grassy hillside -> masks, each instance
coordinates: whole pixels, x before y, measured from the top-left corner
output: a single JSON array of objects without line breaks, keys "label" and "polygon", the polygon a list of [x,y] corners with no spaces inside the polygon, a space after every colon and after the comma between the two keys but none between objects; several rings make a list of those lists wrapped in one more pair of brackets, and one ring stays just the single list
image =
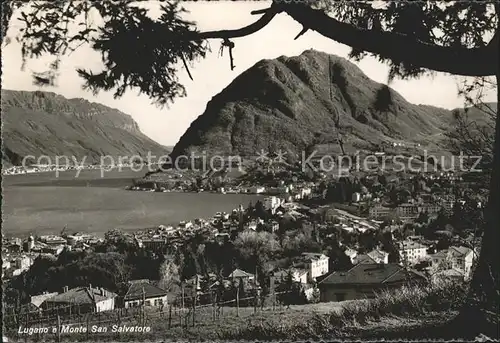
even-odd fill
[{"label": "grassy hillside", "polygon": [[[346,145],[355,149],[370,148],[383,142],[402,141],[420,143],[433,147],[439,147],[442,138],[440,134],[448,128],[453,118],[450,111],[432,106],[411,104],[395,91],[368,78],[357,66],[343,58],[308,49],[299,56],[289,57],[282,56],[272,60],[262,60],[237,77],[233,82],[208,103],[205,112],[194,121],[173,150],[173,155],[204,151],[223,154],[255,155],[260,149],[275,150],[299,151],[313,142],[320,135],[328,141],[335,142],[340,134]],[[338,119],[340,128],[335,127]]]},{"label": "grassy hillside", "polygon": [[[238,317],[236,307],[224,307],[219,317],[214,319],[212,305],[197,308],[195,315],[195,325],[193,325],[191,311],[185,310],[182,319],[177,311],[159,313],[158,311],[146,312],[146,321],[142,322],[138,310],[136,315],[120,316],[115,313],[102,314],[100,319],[101,325],[111,326],[118,323],[132,325],[144,324],[151,327],[151,332],[144,334],[127,334],[107,333],[95,334],[89,338],[110,341],[134,341],[138,339],[159,342],[182,339],[207,340],[259,340],[266,341],[275,340],[374,339],[388,338],[397,339],[426,339],[438,338],[446,339],[470,337],[474,338],[475,333],[470,327],[456,328],[453,321],[465,298],[467,290],[467,284],[449,280],[434,285],[405,287],[397,290],[380,293],[373,299],[313,304],[275,307],[258,308],[255,313],[252,307],[240,308]],[[63,341],[85,340],[85,335],[63,335]],[[94,314],[94,321],[98,317]]]},{"label": "grassy hillside", "polygon": [[165,154],[167,149],[143,134],[136,123],[130,116],[119,111],[96,103],[92,103],[82,99],[67,99],[54,93],[2,90],[2,138],[3,142],[2,153],[2,161],[19,166],[24,156],[31,155],[37,156],[44,155],[54,157],[59,155],[74,156],[80,161],[85,155],[88,163],[98,162],[103,155],[120,156],[146,155],[149,150],[155,155]]}]

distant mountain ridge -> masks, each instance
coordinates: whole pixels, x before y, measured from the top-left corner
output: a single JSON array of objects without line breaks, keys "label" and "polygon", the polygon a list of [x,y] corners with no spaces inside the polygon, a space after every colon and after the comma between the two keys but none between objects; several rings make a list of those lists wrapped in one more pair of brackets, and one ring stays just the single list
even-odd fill
[{"label": "distant mountain ridge", "polygon": [[[450,110],[426,105],[414,105],[405,100],[399,93],[368,78],[357,66],[343,58],[308,49],[298,56],[290,57],[283,56],[270,60],[262,60],[241,74],[228,86],[209,101],[205,111],[191,125],[173,149],[172,157],[192,153],[199,154],[203,152],[226,155],[254,155],[262,149],[267,151],[281,149],[296,153],[313,143],[316,135],[329,135],[334,142],[339,133],[345,143],[355,148],[370,149],[384,142],[400,140],[417,143],[439,149],[443,148],[442,135],[452,125],[453,116]],[[380,100],[390,94],[390,100],[384,105],[379,104]],[[338,118],[340,123],[340,130],[334,125]]]},{"label": "distant mountain ridge", "polygon": [[122,156],[132,157],[134,155],[146,156],[148,151],[157,156],[168,153],[167,148],[154,141],[141,132],[138,125],[131,116],[116,109],[82,99],[68,99],[62,96],[51,92],[2,90],[1,94],[2,118],[2,162],[14,165],[19,165],[24,157],[30,155],[37,157],[44,155],[51,157],[60,156],[75,156],[79,162],[86,155],[86,163],[95,163],[100,161],[101,156],[107,155],[115,157]]}]

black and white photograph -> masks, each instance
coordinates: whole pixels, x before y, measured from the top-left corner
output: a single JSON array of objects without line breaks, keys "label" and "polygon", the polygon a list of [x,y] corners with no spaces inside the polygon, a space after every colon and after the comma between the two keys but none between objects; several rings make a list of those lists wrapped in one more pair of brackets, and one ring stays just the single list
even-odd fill
[{"label": "black and white photograph", "polygon": [[500,201],[499,36],[500,2],[484,0],[457,1],[287,0],[240,1],[66,0],[48,1],[6,0],[1,2],[1,176],[2,342],[26,342],[309,341],[499,341],[500,297]]}]

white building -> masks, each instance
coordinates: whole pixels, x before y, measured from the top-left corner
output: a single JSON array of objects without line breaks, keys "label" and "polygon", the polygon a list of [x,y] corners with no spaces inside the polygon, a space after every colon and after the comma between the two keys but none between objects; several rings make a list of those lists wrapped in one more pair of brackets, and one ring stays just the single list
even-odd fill
[{"label": "white building", "polygon": [[256,221],[251,221],[247,224],[247,228],[251,230],[256,231],[258,226],[258,222]]},{"label": "white building", "polygon": [[359,202],[361,199],[361,194],[358,192],[354,192],[352,195],[352,201],[355,202]]},{"label": "white building", "polygon": [[2,270],[10,269],[11,268],[11,264],[10,261],[4,260],[2,262]]},{"label": "white building", "polygon": [[265,187],[259,186],[253,186],[248,189],[248,192],[254,194],[260,194],[265,192]]},{"label": "white building", "polygon": [[407,240],[400,242],[399,247],[399,251],[401,263],[406,263],[413,264],[417,263],[427,257],[427,251],[428,247],[415,241]]},{"label": "white building", "polygon": [[366,254],[377,263],[388,264],[389,262],[389,254],[386,252],[376,249],[372,251]]},{"label": "white building", "polygon": [[312,189],[309,187],[303,187],[305,188],[301,188],[300,191],[301,197],[304,198],[310,196],[312,193]]},{"label": "white building", "polygon": [[21,256],[17,258],[16,257],[15,264],[16,268],[20,269],[23,271],[29,269],[29,268],[33,263],[33,259],[28,256]]},{"label": "white building", "polygon": [[269,222],[269,227],[272,233],[273,233],[279,230],[279,223],[277,221],[273,220],[274,221]]},{"label": "white building", "polygon": [[45,235],[40,237],[40,241],[41,241],[47,244],[52,245],[58,246],[59,245],[63,245],[67,243],[67,240],[59,236],[55,235]]},{"label": "white building", "polygon": [[358,254],[357,251],[350,248],[347,248],[344,252],[350,259],[353,264],[355,263],[356,259]]},{"label": "white building", "polygon": [[42,308],[59,308],[63,307],[69,311],[73,306],[73,311],[77,310],[83,312],[97,312],[110,311],[115,308],[115,300],[118,295],[102,288],[94,288],[91,286],[87,287],[79,287],[71,289],[67,287],[63,288],[63,293],[56,295],[45,300],[42,304]]},{"label": "white building", "polygon": [[289,186],[281,186],[277,187],[272,187],[268,188],[267,193],[275,195],[284,195],[289,193],[291,189],[290,188]]},{"label": "white building", "polygon": [[279,198],[275,196],[272,196],[264,198],[263,204],[265,209],[271,211],[274,215],[275,210],[282,204],[282,200]]},{"label": "white building", "polygon": [[158,230],[159,231],[165,234],[170,235],[175,233],[176,231],[176,230],[173,226],[169,226],[159,225]]},{"label": "white building", "polygon": [[302,257],[306,265],[308,272],[308,277],[309,281],[314,281],[318,277],[327,274],[329,271],[329,257],[323,254],[319,253],[302,253]]},{"label": "white building", "polygon": [[151,284],[146,280],[137,280],[137,282],[131,282],[128,290],[124,298],[124,307],[127,308],[139,306],[162,306],[167,305],[167,291],[163,290],[163,289]]},{"label": "white building", "polygon": [[44,293],[39,295],[33,296],[32,295],[29,302],[39,308],[41,307],[42,303],[46,300],[51,298],[59,294],[58,292],[51,292],[53,293],[44,292]]},{"label": "white building", "polygon": [[438,268],[442,268],[445,270],[456,270],[460,271],[463,275],[465,279],[470,279],[472,272],[472,267],[474,262],[477,257],[477,252],[476,252],[469,248],[462,246],[461,247],[451,246],[449,249],[443,250],[431,256],[432,260],[432,266],[437,269]]},{"label": "white building", "polygon": [[194,224],[190,221],[183,221],[179,222],[179,227],[186,229],[191,228],[193,225]]},{"label": "white building", "polygon": [[354,232],[354,227],[350,226],[347,225],[342,223],[343,224],[339,224],[340,228],[345,231],[350,232]]},{"label": "white building", "polygon": [[301,283],[302,284],[307,284],[308,280],[308,274],[309,274],[308,270],[302,269],[291,268],[290,270],[282,270],[278,272],[274,273],[274,277],[279,280],[283,281],[287,278],[289,274],[291,274],[292,280],[292,281]]}]

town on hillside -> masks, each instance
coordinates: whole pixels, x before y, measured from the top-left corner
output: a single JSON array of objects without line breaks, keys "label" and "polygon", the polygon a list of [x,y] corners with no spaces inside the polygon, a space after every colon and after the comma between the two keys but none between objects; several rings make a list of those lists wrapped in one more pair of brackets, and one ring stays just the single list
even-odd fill
[{"label": "town on hillside", "polygon": [[336,177],[331,175],[302,173],[288,165],[271,167],[257,167],[234,179],[218,176],[197,182],[210,190],[234,190],[263,195],[262,199],[250,204],[236,204],[232,212],[215,212],[211,218],[187,218],[176,225],[161,225],[131,232],[114,229],[99,237],[64,228],[59,234],[27,237],[2,237],[3,272],[6,315],[36,314],[42,316],[57,312],[59,316],[71,315],[71,311],[98,313],[131,308],[182,308],[229,302],[238,307],[259,306],[271,302],[274,306],[315,303],[328,303],[370,298],[384,290],[397,289],[409,284],[430,284],[445,279],[460,282],[470,280],[477,258],[482,226],[483,195],[473,191],[463,179],[467,177],[448,172],[405,174],[369,173]]}]

